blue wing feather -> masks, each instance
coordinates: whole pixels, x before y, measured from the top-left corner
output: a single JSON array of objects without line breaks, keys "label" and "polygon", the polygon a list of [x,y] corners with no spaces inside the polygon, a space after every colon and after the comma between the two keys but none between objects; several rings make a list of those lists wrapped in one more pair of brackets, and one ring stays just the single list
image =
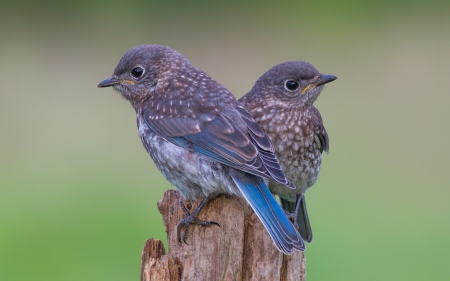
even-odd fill
[{"label": "blue wing feather", "polygon": [[294,249],[301,251],[305,251],[305,245],[300,235],[289,220],[280,206],[275,199],[262,179],[258,177],[247,175],[244,177],[240,177],[232,175],[234,181],[247,201],[260,219],[274,242],[277,248],[287,254],[292,254]]}]

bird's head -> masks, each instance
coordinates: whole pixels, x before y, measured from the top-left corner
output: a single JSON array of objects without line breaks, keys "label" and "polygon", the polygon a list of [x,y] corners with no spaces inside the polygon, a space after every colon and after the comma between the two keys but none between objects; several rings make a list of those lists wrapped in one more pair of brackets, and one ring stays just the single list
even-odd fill
[{"label": "bird's head", "polygon": [[116,67],[112,76],[100,82],[97,87],[108,87],[112,86],[121,93],[123,97],[131,102],[133,106],[146,97],[154,92],[160,80],[170,74],[170,69],[176,65],[180,65],[186,60],[183,55],[166,46],[156,45],[140,45],[129,50],[125,53]]},{"label": "bird's head", "polygon": [[298,107],[311,106],[319,95],[324,85],[338,78],[333,75],[320,74],[315,67],[309,63],[301,61],[292,61],[283,63],[273,67],[259,78],[250,92],[243,99],[255,99],[249,102],[257,102],[257,100],[269,102],[288,104]]}]

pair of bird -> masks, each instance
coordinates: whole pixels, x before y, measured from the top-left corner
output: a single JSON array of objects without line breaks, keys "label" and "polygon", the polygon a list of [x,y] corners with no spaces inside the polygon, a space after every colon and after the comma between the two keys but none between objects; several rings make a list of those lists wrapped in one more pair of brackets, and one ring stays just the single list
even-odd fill
[{"label": "pair of bird", "polygon": [[[322,151],[328,152],[329,141],[319,112],[313,105],[325,84],[336,79],[333,75],[320,74],[310,63],[298,61],[283,63],[272,68],[257,80],[252,90],[237,101],[233,94],[202,71],[194,67],[183,55],[168,47],[159,45],[141,45],[131,49],[124,54],[111,77],[101,81],[98,87],[112,86],[128,100],[136,111],[139,134],[144,146],[165,178],[178,189],[184,198],[192,199],[203,198],[198,208],[191,213],[184,209],[189,216],[179,223],[178,236],[180,241],[180,227],[185,227],[184,237],[185,241],[187,225],[193,222],[207,226],[218,223],[198,220],[195,215],[210,200],[219,194],[235,194],[245,198],[262,222],[278,249],[287,254],[292,254],[294,250],[305,251],[304,241],[312,242],[312,234],[303,193],[316,182],[320,168]],[[277,202],[271,193],[279,195],[284,211]],[[291,223],[289,217],[293,218],[295,223]]]}]

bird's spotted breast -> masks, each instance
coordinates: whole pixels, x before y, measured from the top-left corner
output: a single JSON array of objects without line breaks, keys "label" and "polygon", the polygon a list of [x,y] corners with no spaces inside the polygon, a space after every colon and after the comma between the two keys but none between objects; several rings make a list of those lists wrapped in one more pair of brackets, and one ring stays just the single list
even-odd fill
[{"label": "bird's spotted breast", "polygon": [[[271,110],[267,115],[257,111],[250,112],[257,122],[264,128],[265,132],[275,147],[275,153],[285,174],[295,185],[297,189],[292,195],[303,193],[316,182],[320,169],[321,161],[321,153],[317,143],[317,139],[311,117],[307,112],[303,112],[296,110],[285,109],[284,111],[278,110]],[[285,187],[274,182],[270,183],[271,190],[275,193],[278,188],[285,190]]]}]

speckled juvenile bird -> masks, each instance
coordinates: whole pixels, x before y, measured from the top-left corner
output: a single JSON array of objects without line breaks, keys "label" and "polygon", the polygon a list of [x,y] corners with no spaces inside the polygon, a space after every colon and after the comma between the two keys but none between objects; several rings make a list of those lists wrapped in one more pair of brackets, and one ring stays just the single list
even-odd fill
[{"label": "speckled juvenile bird", "polygon": [[194,199],[199,198],[203,199],[198,208],[189,214],[187,218],[180,223],[178,229],[178,238],[181,243],[179,232],[181,227],[185,226],[184,242],[188,223],[196,223],[207,226],[215,222],[204,222],[194,217],[206,202],[218,194],[236,194],[246,199],[262,222],[279,250],[290,255],[294,249],[304,251],[304,244],[301,237],[273,196],[264,182],[263,177],[275,181],[289,189],[295,188],[293,184],[287,180],[273,152],[272,144],[256,122],[237,102],[234,96],[225,88],[202,71],[192,66],[184,56],[168,47],[157,45],[141,45],[126,52],[120,61],[111,77],[101,82],[98,87],[112,86],[128,100],[136,111],[139,134],[144,146],[161,172],[180,192],[184,198]]},{"label": "speckled juvenile bird", "polygon": [[314,66],[309,63],[301,61],[293,61],[280,64],[272,68],[259,78],[250,92],[245,95],[239,100],[239,104],[245,108],[258,123],[271,140],[275,148],[275,153],[287,178],[296,185],[295,191],[273,181],[269,183],[270,190],[275,194],[279,195],[284,209],[289,212],[294,219],[304,240],[308,242],[312,241],[313,237],[307,211],[304,192],[316,182],[321,167],[321,155],[323,151],[328,153],[329,145],[329,140],[319,112],[313,105],[322,90],[323,85],[337,79],[337,76],[320,74]]}]

